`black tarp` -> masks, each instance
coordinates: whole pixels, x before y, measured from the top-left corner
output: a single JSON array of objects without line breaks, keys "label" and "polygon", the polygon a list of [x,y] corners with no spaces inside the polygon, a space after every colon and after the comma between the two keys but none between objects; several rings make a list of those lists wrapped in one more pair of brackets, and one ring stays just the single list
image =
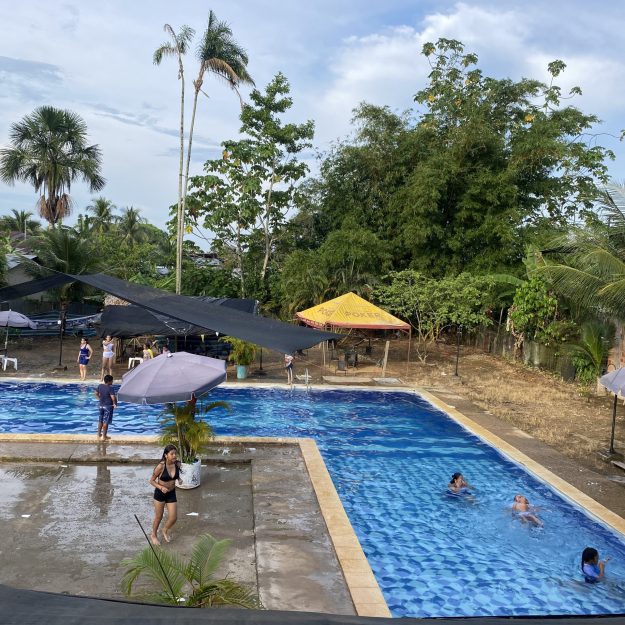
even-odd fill
[{"label": "black tarp", "polygon": [[248,610],[228,608],[208,609],[161,606],[23,590],[0,585],[0,623],[10,625],[193,625],[201,623],[209,625],[399,625],[535,625],[624,625],[625,615],[595,616],[505,617],[446,618],[428,619],[404,618],[400,619],[358,617],[304,612],[261,610]]},{"label": "black tarp", "polygon": [[[152,311],[201,327],[210,329],[223,335],[233,336],[282,353],[292,353],[300,349],[305,349],[326,340],[341,338],[338,334],[310,329],[251,314],[159,290],[154,288],[128,282],[103,274],[69,276],[71,280],[78,281]],[[59,273],[57,283],[42,289],[39,284],[25,283],[8,288],[21,293],[20,297],[66,283],[68,276]],[[0,301],[7,299],[4,292],[8,289],[0,289]]]},{"label": "black tarp", "polygon": [[[187,336],[205,334],[213,329],[191,324],[168,316],[155,313],[135,305],[114,305],[112,306],[105,306],[98,324],[98,335],[103,336],[121,337],[126,338],[148,335]],[[195,300],[225,307],[249,314],[257,314],[257,301],[250,299],[220,298],[205,297],[194,297]]]},{"label": "black tarp", "polygon": [[72,282],[76,281],[74,277],[64,274],[56,274],[54,275],[37,279],[15,285],[10,286],[0,289],[0,302],[10,301],[40,292],[59,287]]}]

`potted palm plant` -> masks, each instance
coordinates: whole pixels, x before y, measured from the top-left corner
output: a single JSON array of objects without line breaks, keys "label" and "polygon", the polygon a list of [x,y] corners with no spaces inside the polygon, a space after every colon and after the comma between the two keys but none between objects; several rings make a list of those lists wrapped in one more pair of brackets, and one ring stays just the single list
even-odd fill
[{"label": "potted palm plant", "polygon": [[184,404],[168,404],[161,418],[161,429],[160,444],[164,446],[171,444],[176,445],[180,457],[182,482],[178,487],[189,489],[194,488],[200,485],[201,462],[199,455],[210,441],[214,438],[214,432],[209,423],[201,418],[211,411],[219,407],[232,410],[228,402],[220,401],[213,402],[197,407],[195,399]]},{"label": "potted palm plant", "polygon": [[223,340],[231,345],[231,350],[229,356],[229,361],[234,362],[237,367],[237,379],[245,379],[247,376],[248,368],[254,361],[256,355],[257,347],[255,344],[239,339],[232,337],[224,338]]},{"label": "potted palm plant", "polygon": [[177,555],[158,546],[146,548],[135,557],[123,560],[121,564],[127,568],[121,583],[123,592],[128,596],[132,596],[134,583],[142,574],[159,588],[142,593],[142,598],[151,602],[192,607],[213,607],[227,605],[245,608],[263,608],[258,597],[251,589],[229,578],[217,579],[213,576],[222,562],[226,550],[230,544],[231,540],[218,540],[208,534],[200,536],[193,550],[190,561],[185,562]]}]

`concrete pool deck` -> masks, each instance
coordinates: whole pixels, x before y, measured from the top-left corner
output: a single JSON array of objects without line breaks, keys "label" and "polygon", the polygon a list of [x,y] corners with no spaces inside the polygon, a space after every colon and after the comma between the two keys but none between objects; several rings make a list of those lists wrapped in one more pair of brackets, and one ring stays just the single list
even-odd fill
[{"label": "concrete pool deck", "polygon": [[[391,616],[377,584],[313,440],[305,439],[221,438],[217,440],[202,469],[202,484],[198,489],[178,491],[178,522],[174,528],[174,539],[166,548],[188,557],[196,536],[205,533],[233,540],[223,573],[256,589],[266,609],[324,612],[345,615]],[[97,443],[91,435],[1,435],[0,440],[0,474],[6,494],[0,502],[2,525],[0,583],[19,588],[121,599],[119,581],[124,571],[119,562],[146,547],[145,539],[133,516],[137,514],[148,533],[152,517],[151,489],[146,482],[161,452],[153,437],[115,437],[115,442]]]}]

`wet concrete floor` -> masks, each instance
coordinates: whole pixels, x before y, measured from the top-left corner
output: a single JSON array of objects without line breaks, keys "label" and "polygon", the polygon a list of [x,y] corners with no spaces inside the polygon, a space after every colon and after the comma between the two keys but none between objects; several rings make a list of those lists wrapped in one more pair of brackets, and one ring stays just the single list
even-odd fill
[{"label": "wet concrete floor", "polygon": [[[124,571],[121,561],[146,547],[146,540],[133,515],[137,515],[149,535],[153,515],[152,490],[147,482],[162,450],[152,445],[107,445],[63,443],[0,443],[0,519],[3,529],[0,544],[0,583],[20,588],[121,599],[120,581]],[[340,614],[354,614],[354,609],[298,446],[260,444],[215,450],[202,468],[202,486],[192,490],[178,489],[178,521],[173,530],[173,541],[163,547],[187,558],[197,537],[204,533],[233,540],[221,573],[255,588],[267,609],[319,611]]]}]

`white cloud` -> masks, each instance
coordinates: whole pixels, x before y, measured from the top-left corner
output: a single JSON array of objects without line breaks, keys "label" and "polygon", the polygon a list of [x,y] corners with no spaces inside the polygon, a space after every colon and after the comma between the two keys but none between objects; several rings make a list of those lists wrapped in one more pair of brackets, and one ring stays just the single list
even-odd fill
[{"label": "white cloud", "polygon": [[[425,85],[430,66],[420,53],[423,43],[445,37],[464,41],[467,51],[477,51],[484,73],[496,76],[545,78],[546,62],[560,57],[569,65],[560,82],[566,88],[578,83],[585,95],[577,101],[580,107],[607,120],[603,129],[614,132],[625,126],[620,88],[625,76],[623,47],[620,38],[624,23],[623,9],[603,1],[591,6],[579,0],[536,3],[531,6],[517,2],[437,2],[436,9],[429,12],[411,0],[395,0],[389,3],[364,3],[357,0],[323,0],[313,3],[286,3],[270,0],[237,4],[216,0],[211,4],[219,18],[229,20],[236,38],[250,53],[250,71],[261,89],[280,70],[291,82],[294,105],[289,117],[292,121],[316,120],[316,145],[324,149],[332,139],[348,134],[352,109],[363,100],[401,110],[414,106],[413,95]],[[161,26],[168,21],[176,29],[185,22],[201,32],[209,9],[198,3],[184,3],[177,8],[165,0],[142,3],[111,2],[56,5],[39,0],[18,4],[0,0],[0,21],[5,24],[1,56],[9,59],[7,67],[0,64],[3,86],[0,98],[0,144],[7,143],[9,126],[42,103],[74,110],[86,119],[91,140],[102,147],[107,185],[102,192],[120,206],[131,205],[142,208],[145,216],[162,226],[177,193],[179,90],[174,59],[166,59],[159,68],[152,64],[152,51],[167,38]],[[210,99],[202,97],[196,125],[196,154],[191,173],[201,171],[201,160],[219,152],[219,142],[236,136],[239,126],[237,97],[216,81],[208,78],[206,86]],[[34,206],[33,190],[23,184],[11,188],[0,184],[0,212]],[[72,190],[78,212],[83,209],[91,194],[79,183]],[[188,86],[197,68],[191,56],[187,61]],[[623,179],[625,169],[621,159],[613,168],[616,178]]]}]

